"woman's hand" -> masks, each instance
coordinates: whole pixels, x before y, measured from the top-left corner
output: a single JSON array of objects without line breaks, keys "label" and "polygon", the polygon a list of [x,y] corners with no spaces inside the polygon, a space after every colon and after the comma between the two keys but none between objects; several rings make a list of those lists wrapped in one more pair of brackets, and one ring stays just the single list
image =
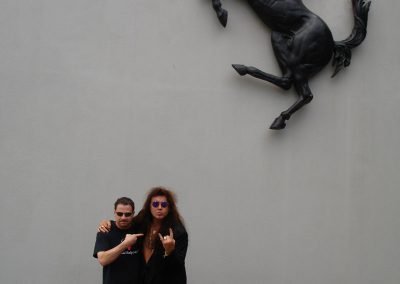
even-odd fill
[{"label": "woman's hand", "polygon": [[97,230],[98,232],[107,233],[110,231],[111,227],[111,222],[108,220],[102,220],[99,225],[98,229]]},{"label": "woman's hand", "polygon": [[170,234],[163,237],[161,234],[159,234],[160,240],[161,241],[163,246],[165,250],[165,255],[167,256],[171,254],[175,248],[175,240],[174,238],[172,229],[170,228],[169,230]]}]

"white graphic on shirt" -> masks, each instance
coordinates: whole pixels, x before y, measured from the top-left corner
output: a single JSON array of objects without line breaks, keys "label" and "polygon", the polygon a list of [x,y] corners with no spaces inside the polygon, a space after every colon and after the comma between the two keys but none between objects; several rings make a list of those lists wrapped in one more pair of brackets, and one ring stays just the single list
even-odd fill
[{"label": "white graphic on shirt", "polygon": [[[130,246],[122,253],[120,254],[123,255],[134,255],[139,253],[139,250],[130,250],[133,248]],[[125,238],[123,238],[122,240],[121,238],[121,243],[123,242]]]}]

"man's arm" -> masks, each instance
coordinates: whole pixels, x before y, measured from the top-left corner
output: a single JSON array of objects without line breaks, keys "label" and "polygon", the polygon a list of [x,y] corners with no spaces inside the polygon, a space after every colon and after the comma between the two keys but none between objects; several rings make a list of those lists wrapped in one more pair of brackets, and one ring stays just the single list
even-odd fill
[{"label": "man's arm", "polygon": [[105,266],[110,264],[116,260],[124,251],[135,244],[137,240],[137,238],[143,236],[143,234],[128,234],[125,237],[124,241],[115,247],[109,250],[105,251],[100,251],[97,253],[97,257],[99,262],[102,266]]}]

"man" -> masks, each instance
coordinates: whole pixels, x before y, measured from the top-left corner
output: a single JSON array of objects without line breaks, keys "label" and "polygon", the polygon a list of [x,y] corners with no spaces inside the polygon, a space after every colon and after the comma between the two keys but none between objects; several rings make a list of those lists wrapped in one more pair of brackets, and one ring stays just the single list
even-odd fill
[{"label": "man", "polygon": [[111,231],[107,234],[99,232],[97,234],[93,256],[98,259],[99,263],[103,266],[103,284],[139,284],[141,257],[136,243],[138,238],[144,235],[137,233],[132,222],[134,214],[134,202],[129,198],[125,197],[121,197],[114,203],[114,212],[115,220],[111,224]]}]

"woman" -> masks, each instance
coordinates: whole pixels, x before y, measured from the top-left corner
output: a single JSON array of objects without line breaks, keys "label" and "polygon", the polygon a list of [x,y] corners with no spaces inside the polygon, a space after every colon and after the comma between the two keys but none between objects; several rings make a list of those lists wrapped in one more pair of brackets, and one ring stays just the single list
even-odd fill
[{"label": "woman", "polygon": [[[186,284],[185,258],[188,245],[188,235],[180,215],[177,208],[174,193],[163,187],[155,187],[150,190],[145,201],[142,209],[133,221],[139,229],[138,231],[144,233],[144,237],[141,244],[144,262],[143,279],[143,284]],[[104,231],[102,227],[109,225],[103,221],[100,226],[99,230]]]}]

